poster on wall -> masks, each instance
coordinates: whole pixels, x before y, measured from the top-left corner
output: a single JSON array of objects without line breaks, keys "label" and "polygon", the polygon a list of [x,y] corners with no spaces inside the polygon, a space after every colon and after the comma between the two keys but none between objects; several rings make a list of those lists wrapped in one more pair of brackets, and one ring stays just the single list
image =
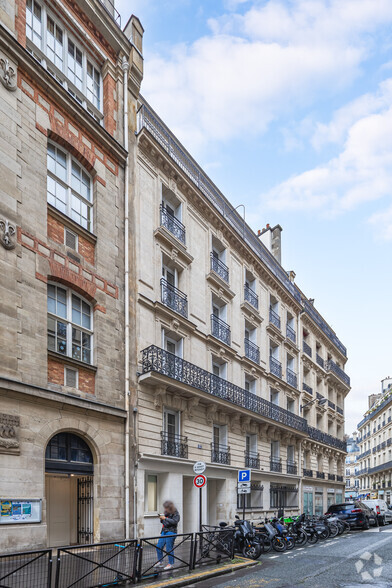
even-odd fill
[{"label": "poster on wall", "polygon": [[22,500],[6,499],[0,499],[0,524],[31,523],[36,523],[41,522],[42,503],[41,499]]}]

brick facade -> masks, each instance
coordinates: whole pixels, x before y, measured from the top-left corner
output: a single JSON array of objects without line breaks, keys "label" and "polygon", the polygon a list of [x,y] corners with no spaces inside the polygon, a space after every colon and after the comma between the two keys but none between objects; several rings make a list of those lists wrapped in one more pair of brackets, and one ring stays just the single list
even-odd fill
[{"label": "brick facade", "polygon": [[64,386],[64,368],[68,365],[73,368],[78,370],[78,390],[90,394],[95,394],[95,373],[90,369],[78,366],[76,367],[66,362],[66,360],[56,359],[52,357],[48,357],[48,383]]}]

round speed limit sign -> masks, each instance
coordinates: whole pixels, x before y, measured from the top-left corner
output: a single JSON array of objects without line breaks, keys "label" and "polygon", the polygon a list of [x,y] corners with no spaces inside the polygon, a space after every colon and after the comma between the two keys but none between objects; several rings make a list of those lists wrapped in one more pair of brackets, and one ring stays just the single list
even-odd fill
[{"label": "round speed limit sign", "polygon": [[200,475],[195,476],[194,481],[194,486],[197,488],[202,488],[206,483],[207,479],[205,475],[200,474]]}]

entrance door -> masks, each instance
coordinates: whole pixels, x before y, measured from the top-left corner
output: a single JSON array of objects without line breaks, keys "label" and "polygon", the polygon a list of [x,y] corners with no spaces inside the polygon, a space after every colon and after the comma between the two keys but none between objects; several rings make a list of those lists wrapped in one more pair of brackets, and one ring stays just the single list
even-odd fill
[{"label": "entrance door", "polygon": [[47,514],[48,536],[48,546],[53,547],[68,545],[76,542],[76,524],[75,502],[76,495],[72,496],[72,485],[73,479],[69,477],[47,475],[46,480]]},{"label": "entrance door", "polygon": [[304,492],[304,510],[305,514],[309,515],[313,515],[313,492]]}]

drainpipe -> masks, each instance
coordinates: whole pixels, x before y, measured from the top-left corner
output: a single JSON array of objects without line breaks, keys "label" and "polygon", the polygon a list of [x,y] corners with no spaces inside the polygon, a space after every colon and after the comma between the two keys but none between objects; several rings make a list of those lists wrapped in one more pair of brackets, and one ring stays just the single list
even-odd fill
[{"label": "drainpipe", "polygon": [[[298,362],[297,367],[299,390],[300,391],[299,398],[299,404],[301,407],[302,401],[302,382],[303,374],[301,368],[301,359],[302,338],[301,321],[301,317],[302,311],[300,311],[297,318],[297,334],[298,342],[300,349],[297,360]],[[298,464],[300,477],[299,480],[299,495],[298,504],[300,514],[302,511],[302,441],[301,438],[299,442],[298,453]]]},{"label": "drainpipe", "polygon": [[123,73],[123,121],[124,147],[127,152],[124,174],[124,276],[124,302],[125,324],[125,363],[124,367],[125,375],[125,389],[124,387],[126,417],[125,426],[125,539],[129,539],[130,529],[130,463],[130,434],[129,432],[130,424],[129,373],[129,300],[129,177],[128,130],[128,79],[129,63],[124,56],[121,65]]}]

